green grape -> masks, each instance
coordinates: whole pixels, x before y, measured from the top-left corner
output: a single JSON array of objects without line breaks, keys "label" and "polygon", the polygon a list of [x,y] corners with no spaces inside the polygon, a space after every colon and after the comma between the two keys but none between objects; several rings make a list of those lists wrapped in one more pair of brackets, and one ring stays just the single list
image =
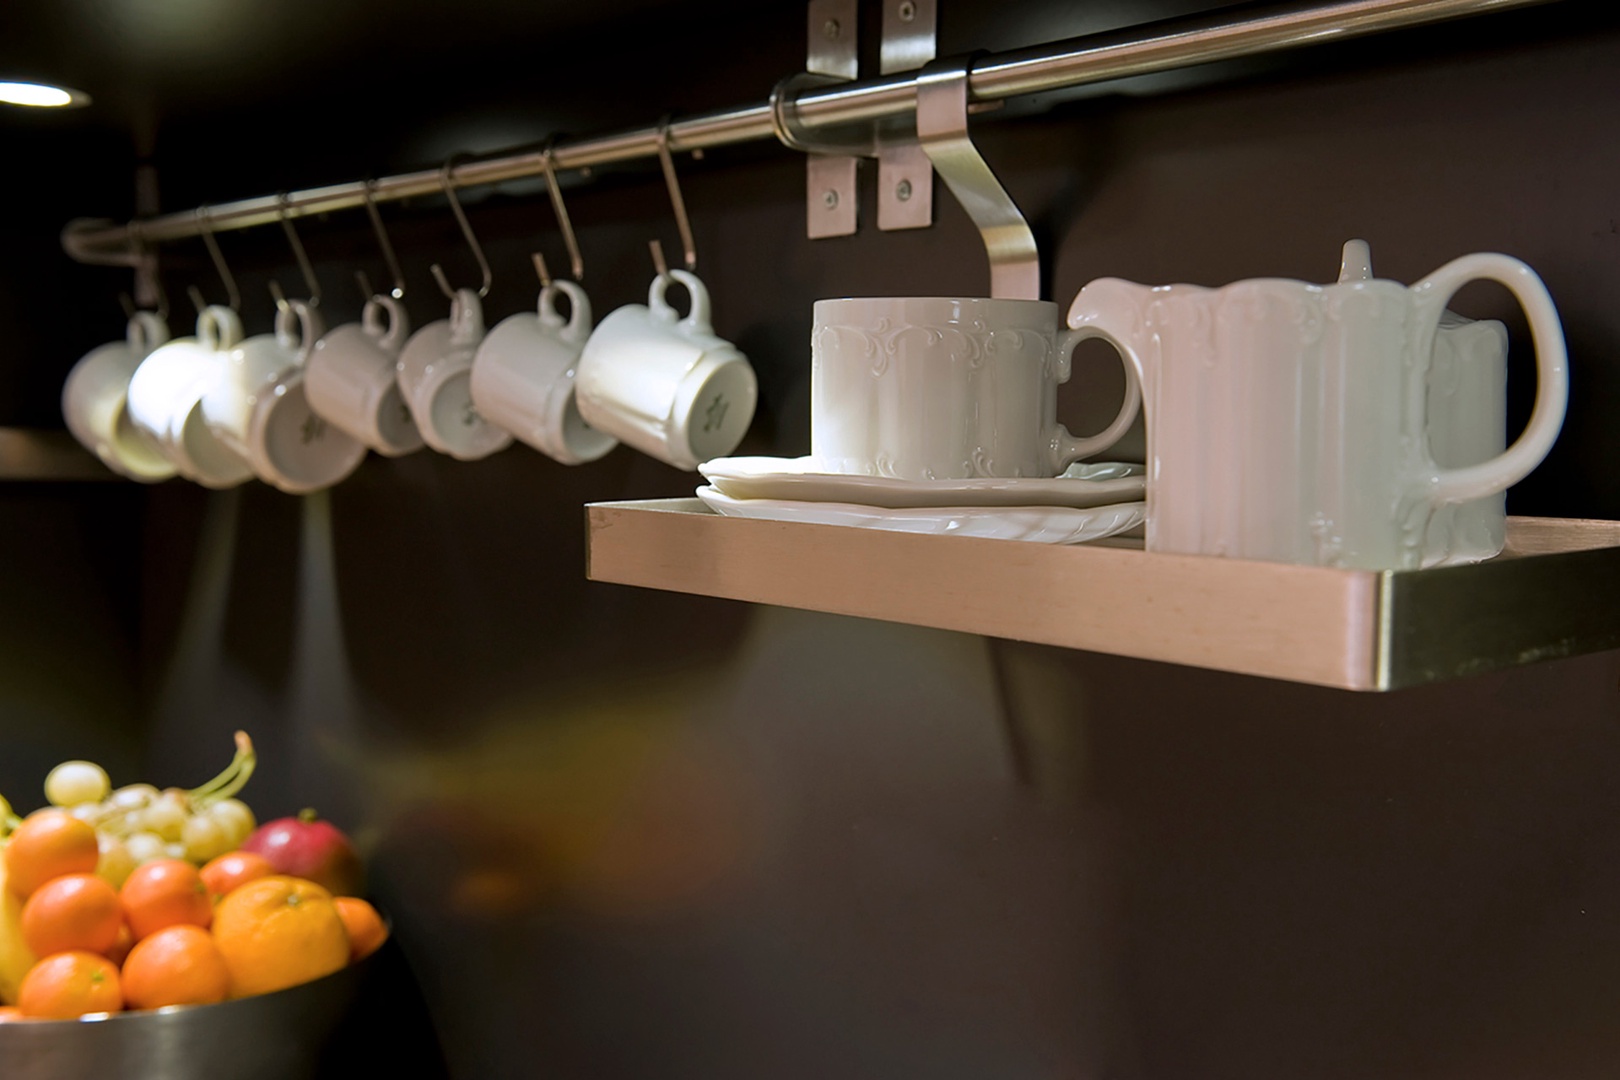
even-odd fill
[{"label": "green grape", "polygon": [[136,860],[125,841],[117,837],[106,834],[98,834],[99,858],[95,873],[116,889],[120,888],[137,866]]},{"label": "green grape", "polygon": [[224,827],[230,839],[230,850],[237,848],[251,835],[257,825],[256,819],[251,809],[242,801],[232,798],[226,798],[209,806],[205,812],[210,815]]},{"label": "green grape", "polygon": [[188,818],[184,825],[182,842],[185,849],[186,858],[195,863],[202,864],[235,848],[229,830],[218,818],[205,814],[199,814]]},{"label": "green grape", "polygon": [[164,857],[166,845],[162,838],[155,833],[148,831],[137,831],[124,840],[126,849],[137,865]]},{"label": "green grape", "polygon": [[176,790],[163,793],[143,811],[145,829],[158,834],[165,841],[173,843],[181,840],[186,821],[189,816],[184,795]]},{"label": "green grape", "polygon": [[106,798],[110,791],[110,782],[106,773],[99,765],[86,761],[69,761],[57,765],[47,776],[44,787],[47,800],[55,806],[68,808],[87,803],[96,803]]}]

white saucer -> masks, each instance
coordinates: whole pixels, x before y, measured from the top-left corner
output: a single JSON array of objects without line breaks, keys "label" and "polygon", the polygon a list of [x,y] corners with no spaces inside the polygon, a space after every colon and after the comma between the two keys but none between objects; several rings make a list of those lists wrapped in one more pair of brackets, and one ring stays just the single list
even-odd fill
[{"label": "white saucer", "polygon": [[697,489],[696,496],[717,513],[728,516],[806,523],[854,526],[890,531],[1064,544],[1085,542],[1122,533],[1139,526],[1146,520],[1145,503],[1139,501],[1080,509],[1060,506],[993,507],[944,507],[897,509],[829,502],[733,498],[708,485]]},{"label": "white saucer", "polygon": [[699,470],[720,493],[735,498],[851,503],[867,507],[900,508],[1017,506],[1061,506],[1082,508],[1140,501],[1145,497],[1145,474],[1141,465],[1118,463],[1075,464],[1057,478],[984,478],[920,481],[822,471],[815,458],[736,457],[715,459],[700,465]]}]

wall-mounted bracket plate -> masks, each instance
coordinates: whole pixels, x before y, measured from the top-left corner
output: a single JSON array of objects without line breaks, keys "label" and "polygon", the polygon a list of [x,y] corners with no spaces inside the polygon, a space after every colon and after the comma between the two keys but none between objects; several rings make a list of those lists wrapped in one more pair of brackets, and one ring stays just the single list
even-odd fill
[{"label": "wall-mounted bracket plate", "polygon": [[[853,155],[812,153],[807,154],[807,234],[812,239],[851,235],[858,230],[858,196],[857,181],[859,158]],[[808,40],[806,72],[841,80],[853,80],[858,74],[858,33],[859,0],[811,0],[808,4]]]},{"label": "wall-mounted bracket plate", "polygon": [[[885,142],[878,150],[878,227],[885,231],[930,227],[933,219],[933,165],[914,137],[898,142]],[[882,75],[918,69],[936,57],[937,0],[884,0],[880,60]]]}]

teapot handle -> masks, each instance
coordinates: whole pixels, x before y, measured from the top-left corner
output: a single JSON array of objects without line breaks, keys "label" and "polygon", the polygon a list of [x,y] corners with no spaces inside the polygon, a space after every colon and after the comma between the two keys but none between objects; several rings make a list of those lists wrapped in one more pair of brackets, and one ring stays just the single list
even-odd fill
[{"label": "teapot handle", "polygon": [[1482,253],[1464,256],[1450,262],[1412,287],[1418,303],[1421,338],[1416,355],[1429,356],[1440,319],[1450,298],[1465,284],[1474,280],[1492,280],[1509,288],[1527,314],[1535,350],[1538,376],[1536,398],[1528,424],[1515,442],[1503,453],[1483,463],[1459,468],[1441,468],[1430,459],[1420,483],[1434,504],[1466,501],[1500,492],[1527,476],[1546,456],[1558,436],[1567,408],[1568,384],[1566,344],[1556,308],[1540,277],[1526,263],[1505,254]]}]

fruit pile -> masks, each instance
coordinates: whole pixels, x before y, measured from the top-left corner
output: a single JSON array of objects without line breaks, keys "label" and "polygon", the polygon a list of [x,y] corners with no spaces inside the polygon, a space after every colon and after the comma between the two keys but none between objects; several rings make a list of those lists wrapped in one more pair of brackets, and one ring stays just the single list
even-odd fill
[{"label": "fruit pile", "polygon": [[360,861],[343,833],[309,813],[257,827],[253,812],[235,797],[255,769],[251,740],[238,732],[236,757],[219,777],[190,792],[135,784],[112,791],[105,771],[90,762],[67,762],[52,770],[44,786],[49,805],[19,820],[0,797],[0,1020],[71,1019],[89,1014],[207,1004],[284,989],[327,975],[371,954],[387,939],[387,928],[373,907],[355,895],[363,885]]}]

